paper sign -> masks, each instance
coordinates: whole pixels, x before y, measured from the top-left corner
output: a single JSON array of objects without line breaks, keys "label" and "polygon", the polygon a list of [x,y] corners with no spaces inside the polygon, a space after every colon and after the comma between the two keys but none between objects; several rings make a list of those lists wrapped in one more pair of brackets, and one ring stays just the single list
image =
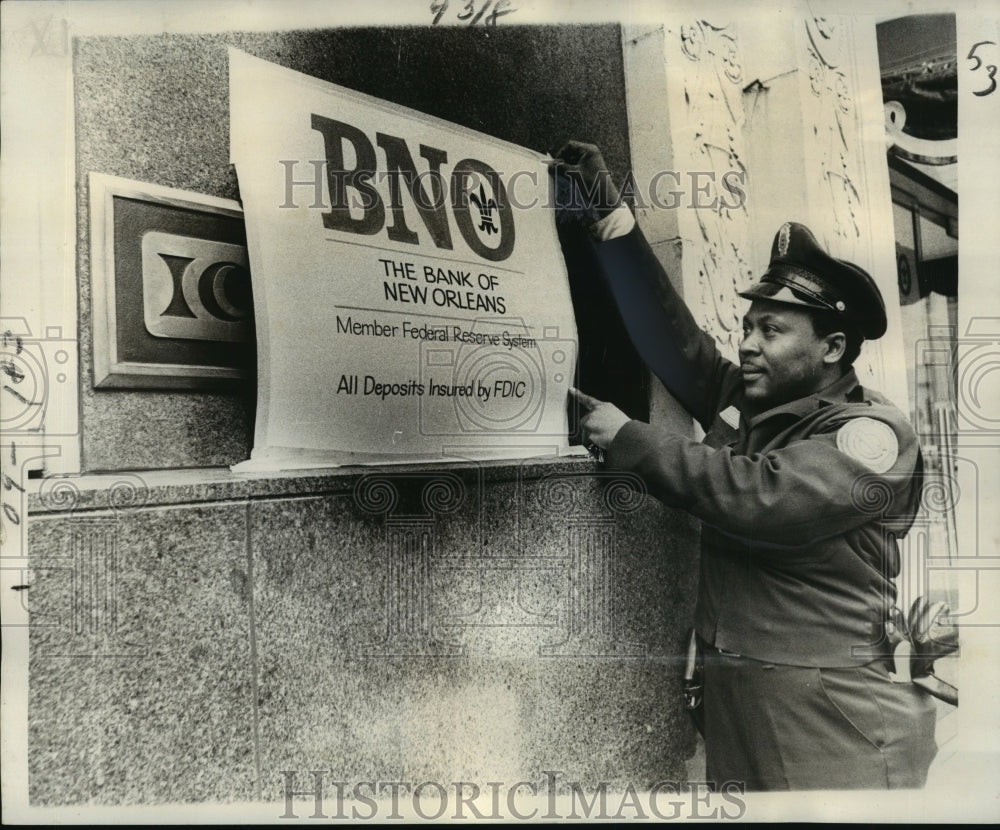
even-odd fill
[{"label": "paper sign", "polygon": [[555,230],[550,179],[542,155],[496,139],[230,50],[231,156],[237,170],[246,223],[258,344],[258,399],[253,458],[236,469],[296,467],[346,463],[525,456],[562,452],[567,449],[566,397],[575,369],[577,341],[567,276]]}]

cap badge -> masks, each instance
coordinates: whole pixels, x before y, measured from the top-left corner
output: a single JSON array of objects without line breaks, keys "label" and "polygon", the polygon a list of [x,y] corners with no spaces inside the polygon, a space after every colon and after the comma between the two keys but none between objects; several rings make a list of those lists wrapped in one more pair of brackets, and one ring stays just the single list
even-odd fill
[{"label": "cap badge", "polygon": [[791,225],[786,222],[780,227],[778,238],[778,256],[782,257],[786,256],[788,249]]},{"label": "cap badge", "polygon": [[842,312],[844,311],[846,307],[844,302],[842,301],[836,301],[835,306],[837,311]]}]

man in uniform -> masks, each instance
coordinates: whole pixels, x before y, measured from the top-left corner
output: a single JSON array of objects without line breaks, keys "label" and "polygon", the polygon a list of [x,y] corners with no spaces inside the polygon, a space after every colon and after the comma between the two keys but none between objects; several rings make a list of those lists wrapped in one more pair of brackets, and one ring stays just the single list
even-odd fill
[{"label": "man in uniform", "polygon": [[741,296],[749,300],[737,365],[723,358],[673,289],[628,209],[618,199],[597,147],[572,141],[557,154],[556,172],[597,197],[594,252],[634,343],[644,361],[707,433],[702,443],[629,418],[616,407],[573,390],[581,405],[584,442],[601,451],[608,467],[638,473],[652,494],[669,506],[686,509],[703,522],[695,630],[704,654],[704,730],[708,778],[713,782],[741,781],[750,789],[825,789],[922,787],[935,752],[935,703],[924,690],[896,676],[886,653],[886,627],[896,595],[893,579],[900,569],[896,539],[907,531],[920,504],[922,460],[916,436],[903,414],[879,394],[861,386],[852,367],[863,340],[881,337],[887,328],[884,304],[874,280],[860,267],[828,255],[805,226],[788,221],[776,235],[767,272]]}]

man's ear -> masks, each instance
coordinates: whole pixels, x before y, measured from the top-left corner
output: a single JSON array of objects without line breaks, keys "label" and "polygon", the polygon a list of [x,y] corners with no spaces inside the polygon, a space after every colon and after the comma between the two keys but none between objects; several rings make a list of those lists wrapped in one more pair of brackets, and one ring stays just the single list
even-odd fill
[{"label": "man's ear", "polygon": [[834,364],[838,363],[845,353],[846,347],[846,334],[842,332],[835,332],[824,336],[823,340],[827,351],[823,354],[823,362],[829,364]]}]

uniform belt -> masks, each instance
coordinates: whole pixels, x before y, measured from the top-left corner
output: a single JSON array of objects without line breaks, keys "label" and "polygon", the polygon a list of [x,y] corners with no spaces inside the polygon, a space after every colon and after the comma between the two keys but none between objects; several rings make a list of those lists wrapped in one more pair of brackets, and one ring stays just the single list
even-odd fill
[{"label": "uniform belt", "polygon": [[704,640],[700,635],[696,635],[697,641],[700,648],[705,652],[718,654],[729,657],[741,658],[744,655],[724,649],[718,647]]},{"label": "uniform belt", "polygon": [[[768,663],[768,661],[762,661],[757,658],[748,658],[741,654],[730,650],[718,647],[705,641],[699,635],[698,640],[699,646],[705,654],[715,654],[723,657],[750,660],[757,662]],[[877,665],[884,668],[889,672],[894,671],[894,666],[893,655],[889,653],[872,654],[866,662],[870,665]],[[856,665],[864,665],[864,663],[860,663]]]}]

